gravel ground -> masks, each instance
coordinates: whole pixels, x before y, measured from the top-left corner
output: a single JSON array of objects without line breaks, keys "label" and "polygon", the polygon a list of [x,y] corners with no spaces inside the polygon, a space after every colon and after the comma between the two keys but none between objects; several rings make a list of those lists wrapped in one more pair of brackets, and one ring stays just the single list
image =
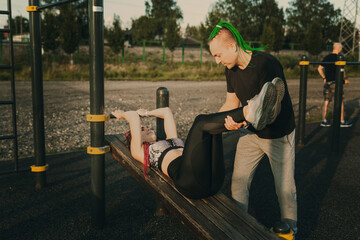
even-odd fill
[{"label": "gravel ground", "polygon": [[[180,137],[185,138],[195,116],[201,113],[207,113],[216,112],[221,106],[225,99],[226,85],[225,81],[200,82],[178,81],[148,82],[138,81],[105,81],[105,112],[110,112],[116,109],[133,110],[140,108],[152,109],[156,107],[156,91],[159,86],[168,87],[170,94],[170,107],[173,111],[177,124]],[[90,142],[90,129],[89,124],[86,120],[86,115],[90,112],[89,82],[55,82],[44,82],[45,145],[47,153],[71,151],[88,146]],[[16,85],[17,117],[19,156],[21,157],[33,155],[33,132],[31,82],[17,81]],[[322,100],[322,85],[320,79],[308,79],[307,106],[307,119],[313,121],[320,121],[320,107]],[[348,118],[351,119],[358,114],[360,103],[359,93],[360,87],[360,79],[351,79],[351,84],[345,87],[346,99],[346,109]],[[0,135],[10,135],[12,131],[11,124],[11,106],[0,106],[1,113],[0,120]],[[106,122],[105,127],[106,134],[125,132],[129,127],[123,120],[119,122],[113,120]],[[290,79],[288,83],[294,107],[295,115],[297,115],[298,109],[299,79]],[[12,140],[1,141],[0,148],[0,160],[12,158]],[[10,82],[0,82],[0,100],[8,100],[10,96]],[[144,122],[155,129],[156,120],[149,119]],[[329,111],[333,110],[330,104]]]}]

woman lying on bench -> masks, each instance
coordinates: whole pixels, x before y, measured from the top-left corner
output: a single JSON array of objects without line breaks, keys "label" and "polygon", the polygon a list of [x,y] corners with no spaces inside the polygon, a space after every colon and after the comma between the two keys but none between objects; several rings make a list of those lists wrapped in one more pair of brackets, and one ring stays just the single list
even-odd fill
[{"label": "woman lying on bench", "polygon": [[[278,78],[271,82],[267,82],[263,87],[260,93],[248,101],[248,105],[229,111],[210,114],[202,114],[197,116],[188,134],[185,145],[182,140],[178,138],[176,126],[172,112],[169,108],[161,108],[150,111],[142,110],[125,112],[118,109],[112,113],[118,120],[123,118],[130,124],[130,130],[126,135],[129,149],[133,158],[144,164],[144,174],[146,174],[146,168],[150,166],[161,171],[172,179],[176,187],[181,193],[190,198],[203,198],[216,194],[221,187],[223,183],[225,175],[225,170],[223,156],[222,132],[227,131],[225,124],[225,119],[229,116],[236,122],[248,121],[255,129],[260,130],[274,121],[280,111],[282,93],[277,92],[285,88],[275,87],[283,84],[282,80]],[[166,140],[157,141],[155,133],[147,127],[141,125],[140,121],[140,117],[148,117],[151,116],[164,119],[164,127],[166,135]]]}]

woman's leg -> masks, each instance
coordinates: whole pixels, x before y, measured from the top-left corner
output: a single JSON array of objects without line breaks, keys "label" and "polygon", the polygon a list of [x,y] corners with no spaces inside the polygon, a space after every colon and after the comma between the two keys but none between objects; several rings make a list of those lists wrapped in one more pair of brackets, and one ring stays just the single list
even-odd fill
[{"label": "woman's leg", "polygon": [[[169,175],[173,180],[177,188],[185,195],[191,198],[203,198],[215,194],[221,188],[225,174],[223,156],[222,138],[221,133],[228,130],[224,126],[226,116],[231,116],[235,122],[240,122],[245,121],[243,107],[229,111],[197,116],[190,130],[187,138],[182,156],[170,163],[167,170]],[[250,117],[251,121],[255,128],[259,129],[265,127],[271,120],[277,105],[281,104],[281,99],[277,99],[276,87],[272,82],[267,82],[263,87],[259,94],[248,101],[247,117]]]},{"label": "woman's leg", "polygon": [[183,155],[170,163],[167,170],[170,176],[173,180],[177,188],[185,195],[191,198],[203,198],[214,194],[221,188],[225,174],[223,157],[222,132],[227,131],[224,125],[226,116],[231,116],[235,121],[240,122],[245,120],[243,114],[242,107],[231,111],[217,113],[197,116],[189,132],[185,145]]}]

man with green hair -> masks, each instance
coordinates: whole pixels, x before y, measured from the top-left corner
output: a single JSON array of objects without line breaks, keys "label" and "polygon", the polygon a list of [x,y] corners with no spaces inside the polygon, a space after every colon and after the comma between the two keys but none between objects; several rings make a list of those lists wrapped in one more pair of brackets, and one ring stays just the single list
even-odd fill
[{"label": "man with green hair", "polygon": [[267,82],[274,82],[278,78],[282,79],[282,86],[276,86],[279,94],[283,94],[281,102],[281,110],[274,115],[275,121],[262,130],[258,131],[251,126],[244,129],[240,128],[247,124],[243,122],[237,123],[229,115],[225,120],[225,127],[229,130],[240,130],[241,136],[238,141],[234,165],[234,169],[231,186],[232,196],[246,212],[248,209],[249,189],[257,166],[262,158],[267,155],[271,166],[274,177],[276,192],[278,197],[281,213],[281,220],[289,225],[296,234],[297,228],[297,212],[296,189],[294,177],[295,161],[295,127],[294,114],[291,101],[282,67],[278,60],[273,56],[267,53],[259,51],[263,48],[252,48],[248,46],[239,33],[232,25],[223,21],[218,23],[212,32],[209,38],[209,45],[211,53],[215,59],[217,64],[221,63],[226,67],[225,72],[227,83],[227,91],[226,100],[220,111],[227,111],[243,106],[247,105],[249,100],[259,93],[263,85]]}]

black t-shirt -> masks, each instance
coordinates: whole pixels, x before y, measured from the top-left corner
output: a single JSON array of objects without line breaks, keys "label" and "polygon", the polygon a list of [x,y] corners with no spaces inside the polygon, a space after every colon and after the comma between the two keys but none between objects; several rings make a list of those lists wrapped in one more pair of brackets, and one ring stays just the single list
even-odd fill
[{"label": "black t-shirt", "polygon": [[243,106],[247,106],[247,101],[254,97],[257,94],[259,94],[262,88],[265,83],[271,81],[276,77],[283,79],[285,83],[285,94],[281,104],[281,111],[273,124],[267,125],[263,130],[258,131],[251,127],[249,129],[257,134],[260,138],[271,139],[282,137],[291,133],[295,127],[294,114],[291,101],[282,67],[279,61],[273,56],[264,52],[254,51],[250,61],[250,62],[246,68],[242,70],[236,66],[230,70],[226,68],[225,71],[227,82],[227,91],[230,93],[235,93]]},{"label": "black t-shirt", "polygon": [[[328,65],[328,64],[326,65],[320,65],[323,66],[325,69],[325,74],[326,82],[331,82],[335,81],[336,73],[336,68],[335,64]],[[336,62],[337,60],[337,56],[339,55],[331,53],[323,58],[322,62]]]}]

